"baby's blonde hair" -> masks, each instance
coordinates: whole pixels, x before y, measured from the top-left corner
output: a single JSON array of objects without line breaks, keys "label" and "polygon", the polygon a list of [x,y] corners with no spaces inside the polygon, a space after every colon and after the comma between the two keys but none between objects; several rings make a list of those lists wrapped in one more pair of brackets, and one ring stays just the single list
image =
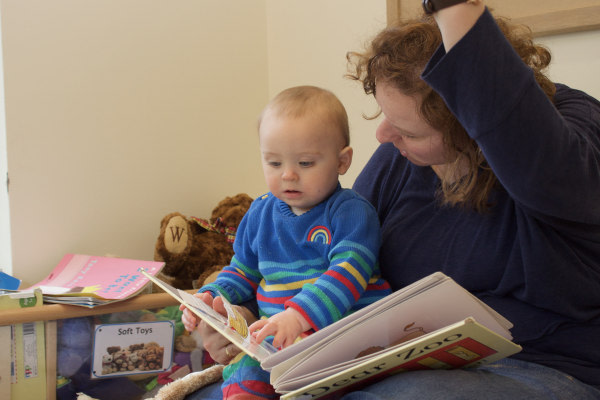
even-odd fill
[{"label": "baby's blonde hair", "polygon": [[350,143],[349,125],[347,113],[343,105],[336,95],[328,90],[314,86],[305,85],[293,87],[284,90],[275,96],[266,106],[263,110],[259,118],[258,125],[259,130],[266,112],[271,112],[276,116],[297,118],[312,113],[320,116],[324,121],[339,129],[344,142],[344,146],[348,146]]}]

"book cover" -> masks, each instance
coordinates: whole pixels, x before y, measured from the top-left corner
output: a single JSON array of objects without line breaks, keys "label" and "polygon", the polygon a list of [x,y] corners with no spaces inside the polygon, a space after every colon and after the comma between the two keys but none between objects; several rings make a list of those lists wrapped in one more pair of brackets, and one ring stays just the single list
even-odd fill
[{"label": "book cover", "polygon": [[138,272],[141,267],[153,276],[159,273],[164,266],[164,262],[146,261],[113,257],[105,257],[74,254],[67,254],[45,279],[27,289],[39,288],[43,293],[45,302],[72,304],[82,306],[91,307],[116,301],[124,300],[140,293],[149,282],[148,278]]},{"label": "book cover", "polygon": [[0,272],[0,290],[2,289],[13,290],[18,290],[19,287],[21,283],[21,280],[13,277],[1,271]]},{"label": "book cover", "polygon": [[302,376],[277,385],[277,389],[282,395],[281,400],[308,399],[329,399],[338,398],[344,394],[373,383],[390,375],[402,372],[418,370],[474,367],[496,361],[520,351],[521,347],[491,331],[470,317],[464,320],[418,338],[386,349],[375,354],[359,358],[357,362],[343,363],[338,366]]}]

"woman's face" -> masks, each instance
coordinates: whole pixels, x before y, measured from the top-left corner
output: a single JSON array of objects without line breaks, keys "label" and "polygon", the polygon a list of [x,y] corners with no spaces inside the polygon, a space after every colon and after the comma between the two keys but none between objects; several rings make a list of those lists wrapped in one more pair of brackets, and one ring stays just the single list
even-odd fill
[{"label": "woman's face", "polygon": [[442,133],[423,120],[418,111],[419,104],[416,98],[405,95],[389,84],[383,82],[377,84],[375,99],[382,111],[384,118],[376,131],[376,138],[381,143],[391,142],[399,150],[401,154],[414,164],[420,166],[439,166],[449,163],[443,140]]}]

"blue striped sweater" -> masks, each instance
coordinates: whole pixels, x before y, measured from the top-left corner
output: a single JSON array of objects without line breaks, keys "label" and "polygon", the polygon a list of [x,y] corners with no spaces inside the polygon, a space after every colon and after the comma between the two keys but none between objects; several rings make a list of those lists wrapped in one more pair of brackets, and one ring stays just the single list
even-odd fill
[{"label": "blue striped sweater", "polygon": [[348,313],[373,302],[391,293],[390,286],[381,278],[377,260],[381,238],[379,222],[374,208],[362,197],[350,189],[343,189],[339,186],[330,198],[302,215],[294,215],[287,205],[269,192],[254,201],[240,224],[234,245],[235,254],[229,266],[225,267],[214,283],[202,287],[199,292],[210,291],[213,295],[222,294],[232,303],[237,304],[256,298],[258,303],[260,316],[271,316],[291,306],[303,315],[315,331],[340,319]]}]

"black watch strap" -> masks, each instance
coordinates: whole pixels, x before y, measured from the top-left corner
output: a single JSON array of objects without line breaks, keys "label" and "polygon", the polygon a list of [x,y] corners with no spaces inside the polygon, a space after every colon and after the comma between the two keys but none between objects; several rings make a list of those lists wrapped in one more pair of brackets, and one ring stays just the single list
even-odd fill
[{"label": "black watch strap", "polygon": [[467,0],[423,0],[422,3],[423,8],[426,14],[431,14],[444,8],[445,8],[461,3],[469,1]]}]

